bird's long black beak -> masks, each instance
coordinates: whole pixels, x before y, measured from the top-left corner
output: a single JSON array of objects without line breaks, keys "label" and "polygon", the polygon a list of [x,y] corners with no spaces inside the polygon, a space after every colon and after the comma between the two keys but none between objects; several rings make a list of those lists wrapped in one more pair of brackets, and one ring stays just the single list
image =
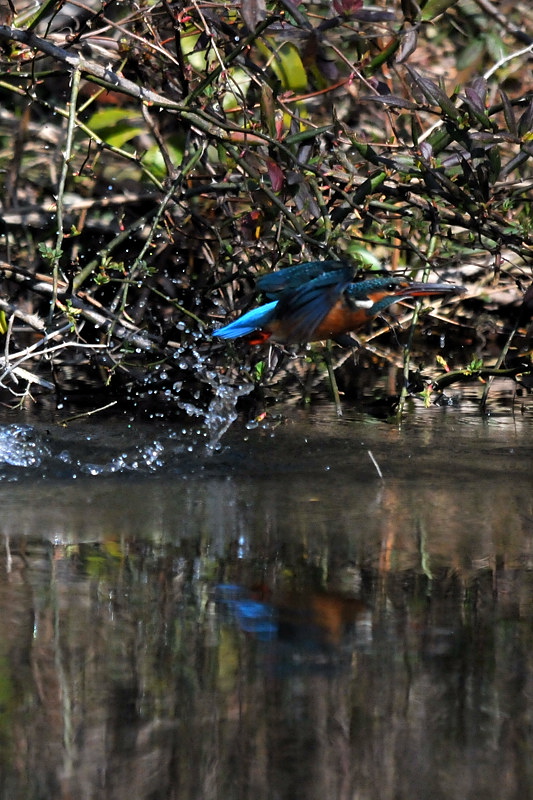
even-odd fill
[{"label": "bird's long black beak", "polygon": [[460,294],[466,291],[464,287],[458,285],[433,283],[412,282],[404,287],[399,287],[396,296],[402,299],[439,295],[456,294]]}]

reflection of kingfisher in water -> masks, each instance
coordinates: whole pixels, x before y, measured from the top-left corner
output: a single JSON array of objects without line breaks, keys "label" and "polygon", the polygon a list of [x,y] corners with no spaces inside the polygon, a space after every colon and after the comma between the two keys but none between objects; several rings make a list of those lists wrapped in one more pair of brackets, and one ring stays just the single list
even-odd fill
[{"label": "reflection of kingfisher in water", "polygon": [[215,591],[215,598],[218,604],[225,607],[241,630],[263,641],[272,641],[276,640],[288,642],[299,648],[309,646],[328,648],[338,647],[350,630],[359,620],[363,621],[367,618],[369,610],[365,603],[353,597],[330,591],[285,592],[275,599],[271,598],[268,589],[261,584],[249,590],[237,584],[219,584]]},{"label": "reflection of kingfisher in water", "polygon": [[377,277],[354,282],[354,268],[335,261],[308,262],[265,275],[257,281],[257,286],[272,301],[245,314],[233,322],[215,331],[213,335],[225,339],[247,337],[248,344],[259,344],[268,340],[283,343],[301,343],[328,339],[332,339],[343,345],[355,343],[344,334],[364,327],[369,321],[396,301],[420,297],[461,292],[462,288],[451,284],[423,283],[396,276]]}]

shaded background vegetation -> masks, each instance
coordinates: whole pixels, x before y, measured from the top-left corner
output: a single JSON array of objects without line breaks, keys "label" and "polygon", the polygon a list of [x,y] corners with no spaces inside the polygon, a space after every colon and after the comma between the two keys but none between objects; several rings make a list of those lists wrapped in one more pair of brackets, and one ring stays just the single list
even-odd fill
[{"label": "shaded background vegetation", "polygon": [[[469,292],[423,316],[416,329],[424,334],[422,343],[397,329],[410,324],[403,307],[393,331],[385,323],[358,354],[338,349],[329,352],[341,392],[357,400],[368,390],[369,372],[357,366],[392,364],[410,392],[447,403],[446,384],[504,374],[529,390],[532,227],[533,86],[532,81],[533,12],[527,2],[473,0],[396,1],[368,6],[357,0],[295,4],[290,1],[45,3],[33,7],[2,0],[0,150],[2,195],[0,328],[3,340],[1,381],[4,401],[12,405],[50,396],[59,401],[86,398],[149,405],[159,413],[200,414],[215,403],[222,414],[249,394],[251,415],[269,398],[307,397],[328,386],[320,348],[297,350],[298,359],[281,352],[212,342],[209,331],[252,305],[255,275],[301,261],[330,258],[353,260],[363,270],[391,269],[463,283]],[[403,367],[399,342],[408,348],[412,368]],[[401,382],[394,373],[388,391],[394,395]]]}]

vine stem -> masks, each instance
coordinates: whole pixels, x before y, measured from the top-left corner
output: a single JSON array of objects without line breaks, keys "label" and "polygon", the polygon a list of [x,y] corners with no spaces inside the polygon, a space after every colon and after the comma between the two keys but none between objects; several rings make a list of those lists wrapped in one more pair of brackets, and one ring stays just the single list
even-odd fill
[{"label": "vine stem", "polygon": [[[421,304],[420,299],[416,302],[411,321],[408,340],[405,349],[404,354],[402,384],[397,414],[398,422],[402,418],[406,400],[408,396],[408,385],[410,365],[410,359],[416,326],[418,321]],[[437,238],[433,234],[430,239],[426,255],[428,263],[431,259],[435,251],[437,244]],[[426,283],[429,279],[429,268],[425,268],[422,280]]]},{"label": "vine stem", "polygon": [[72,156],[72,149],[74,134],[76,127],[76,109],[81,77],[81,72],[77,67],[72,70],[71,85],[71,91],[65,145],[57,195],[57,232],[54,251],[51,263],[52,269],[53,288],[48,322],[51,327],[58,295],[59,275],[63,241],[65,237],[64,226],[64,200],[65,188]]},{"label": "vine stem", "polygon": [[[498,370],[500,369],[506,358],[510,347],[519,327],[519,319],[518,317],[509,335],[493,369]],[[483,390],[482,396],[480,400],[480,408],[482,413],[486,413],[486,406],[490,390],[495,376],[491,374],[488,378]]]}]

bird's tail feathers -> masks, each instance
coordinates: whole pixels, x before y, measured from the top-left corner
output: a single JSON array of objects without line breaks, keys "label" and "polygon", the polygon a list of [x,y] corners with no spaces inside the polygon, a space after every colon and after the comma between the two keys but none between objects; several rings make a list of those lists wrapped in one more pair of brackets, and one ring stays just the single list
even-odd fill
[{"label": "bird's tail feathers", "polygon": [[252,310],[242,316],[231,323],[213,332],[213,336],[225,339],[233,339],[248,335],[260,329],[269,323],[274,316],[278,302],[274,301]]}]

